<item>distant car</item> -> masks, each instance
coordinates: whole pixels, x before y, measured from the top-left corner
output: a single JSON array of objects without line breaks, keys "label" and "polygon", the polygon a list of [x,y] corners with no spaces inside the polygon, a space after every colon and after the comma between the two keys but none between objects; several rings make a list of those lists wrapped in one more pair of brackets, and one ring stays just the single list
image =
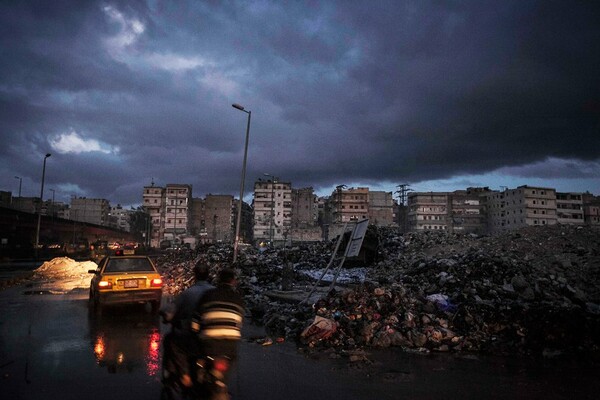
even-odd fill
[{"label": "distant car", "polygon": [[124,255],[122,256],[106,256],[100,262],[97,269],[87,271],[94,274],[90,284],[89,299],[91,307],[98,312],[101,312],[105,305],[142,303],[150,302],[152,312],[157,312],[160,306],[162,295],[162,279],[151,259],[146,256]]}]

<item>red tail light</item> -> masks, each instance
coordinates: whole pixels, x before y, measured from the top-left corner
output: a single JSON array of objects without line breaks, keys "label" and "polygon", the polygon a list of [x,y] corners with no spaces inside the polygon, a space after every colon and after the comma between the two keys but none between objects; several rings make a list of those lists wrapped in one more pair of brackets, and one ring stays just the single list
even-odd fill
[{"label": "red tail light", "polygon": [[162,279],[158,278],[154,278],[156,279],[152,279],[151,283],[151,287],[161,287],[162,285]]},{"label": "red tail light", "polygon": [[213,363],[213,366],[215,370],[223,373],[227,371],[229,368],[229,362],[227,359],[221,358],[216,358]]},{"label": "red tail light", "polygon": [[119,249],[115,251],[115,255],[118,256],[123,256],[124,254],[123,250],[121,249]]}]

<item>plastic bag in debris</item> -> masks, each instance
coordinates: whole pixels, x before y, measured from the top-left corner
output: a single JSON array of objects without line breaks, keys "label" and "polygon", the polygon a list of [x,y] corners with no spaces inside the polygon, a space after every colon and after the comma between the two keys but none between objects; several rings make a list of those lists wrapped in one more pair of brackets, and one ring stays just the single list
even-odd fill
[{"label": "plastic bag in debris", "polygon": [[316,342],[320,340],[326,339],[333,335],[337,330],[337,323],[333,320],[321,317],[322,316],[315,316],[313,323],[304,330],[301,335],[301,338],[308,343],[312,343]]},{"label": "plastic bag in debris", "polygon": [[437,293],[439,294],[434,294],[426,296],[426,299],[431,302],[436,304],[441,308],[445,308],[449,307],[448,296],[441,294]]}]

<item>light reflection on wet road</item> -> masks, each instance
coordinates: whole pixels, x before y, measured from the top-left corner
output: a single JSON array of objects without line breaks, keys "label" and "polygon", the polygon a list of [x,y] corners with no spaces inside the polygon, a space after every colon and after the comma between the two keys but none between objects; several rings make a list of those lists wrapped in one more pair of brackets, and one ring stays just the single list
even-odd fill
[{"label": "light reflection on wet road", "polygon": [[[0,291],[0,393],[2,399],[112,399],[117,400],[158,399],[160,394],[160,341],[166,328],[143,307],[125,307],[110,309],[100,317],[90,316],[87,307],[87,290],[65,294],[34,294],[36,289],[16,287]],[[239,366],[234,369],[230,387],[235,399],[252,400],[286,399],[295,400],[345,399],[350,400],[381,399],[487,398],[500,399],[595,399],[600,389],[599,370],[585,368],[577,363],[537,365],[510,359],[440,355],[422,356],[404,353],[391,349],[369,354],[373,363],[368,365],[348,363],[347,359],[330,359],[329,354],[321,352],[309,357],[299,354],[291,342],[264,347],[251,342],[242,342]],[[261,330],[247,324],[244,335],[261,335]],[[23,295],[27,289],[33,294]]]}]

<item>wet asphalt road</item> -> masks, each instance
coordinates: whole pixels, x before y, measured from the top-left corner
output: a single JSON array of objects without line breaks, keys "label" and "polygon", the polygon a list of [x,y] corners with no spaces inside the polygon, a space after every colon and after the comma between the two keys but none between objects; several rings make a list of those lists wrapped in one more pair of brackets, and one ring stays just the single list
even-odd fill
[{"label": "wet asphalt road", "polygon": [[[0,399],[129,399],[158,399],[160,395],[161,338],[166,328],[143,307],[127,307],[110,310],[101,318],[89,316],[87,305],[87,290],[81,290],[63,294],[40,293],[32,287],[19,286],[0,291]],[[261,346],[247,339],[242,345],[239,364],[233,374],[230,388],[234,399],[334,399],[475,399],[488,398],[511,399],[549,399],[596,398],[600,388],[600,369],[585,367],[576,362],[543,364],[506,359],[488,359],[443,355],[423,356],[391,350],[371,353],[372,364],[351,364],[345,359],[330,359],[328,354],[318,353],[309,357],[298,353],[292,343]],[[263,334],[259,328],[247,325],[245,334],[247,338]]]}]

